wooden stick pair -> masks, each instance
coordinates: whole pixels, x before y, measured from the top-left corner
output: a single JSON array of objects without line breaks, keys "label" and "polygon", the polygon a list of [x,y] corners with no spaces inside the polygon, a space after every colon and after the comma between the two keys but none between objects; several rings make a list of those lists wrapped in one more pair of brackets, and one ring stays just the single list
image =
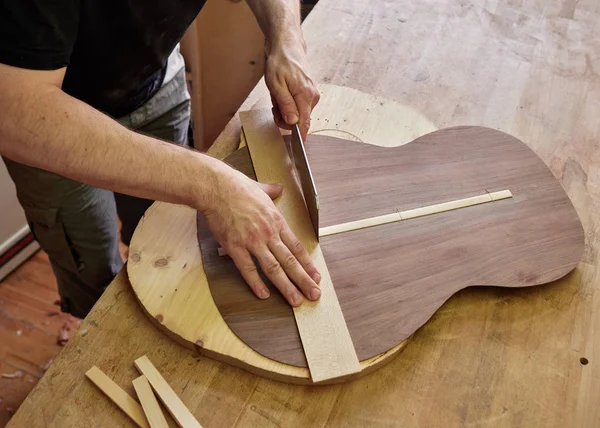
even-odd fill
[{"label": "wooden stick pair", "polygon": [[146,356],[142,356],[133,363],[142,375],[133,381],[133,385],[140,401],[141,405],[121,388],[97,367],[93,366],[85,375],[141,428],[158,428],[169,427],[154,393],[155,392],[180,427],[202,428],[201,426],[177,395]]}]

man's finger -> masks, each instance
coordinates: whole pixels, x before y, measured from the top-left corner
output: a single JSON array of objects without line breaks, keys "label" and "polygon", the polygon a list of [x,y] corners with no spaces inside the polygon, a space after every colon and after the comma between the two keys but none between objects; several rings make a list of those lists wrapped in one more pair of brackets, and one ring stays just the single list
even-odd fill
[{"label": "man's finger", "polygon": [[292,125],[297,124],[300,116],[294,98],[286,87],[284,88],[278,88],[273,91],[273,96],[284,120],[287,125]]},{"label": "man's finger", "polygon": [[280,234],[282,241],[298,261],[306,273],[312,278],[314,282],[318,284],[321,280],[321,276],[318,270],[304,246],[293,233],[289,227],[290,226],[285,225]]},{"label": "man's finger", "polygon": [[312,94],[307,94],[306,91],[295,96],[294,99],[300,115],[298,123],[299,128],[303,141],[306,141],[306,137],[308,133],[310,126],[310,118],[312,110]]},{"label": "man's finger", "polygon": [[260,277],[258,273],[257,268],[248,251],[244,249],[236,249],[227,251],[244,279],[253,291],[256,296],[262,299],[268,298],[270,294],[269,290]]},{"label": "man's finger", "polygon": [[283,186],[279,183],[275,184],[263,183],[258,183],[261,188],[271,199],[275,199],[280,196],[283,190]]},{"label": "man's finger", "polygon": [[254,254],[259,262],[263,272],[291,305],[296,307],[301,305],[304,300],[300,292],[287,276],[279,262],[267,247],[263,247],[254,252]]},{"label": "man's finger", "polygon": [[315,89],[314,91],[314,95],[312,101],[312,109],[314,109],[320,100],[321,96],[320,92],[319,91]]},{"label": "man's finger", "polygon": [[[272,108],[272,112],[274,120],[276,124],[279,128],[286,129],[290,129],[291,127],[292,126],[286,124],[281,115],[281,113],[279,109],[275,103]],[[272,102],[276,103],[276,100]]]},{"label": "man's finger", "polygon": [[288,248],[281,240],[277,239],[269,243],[268,247],[283,268],[286,274],[301,291],[305,296],[311,300],[316,300],[320,297],[321,293],[320,289],[303,268],[301,264]]}]

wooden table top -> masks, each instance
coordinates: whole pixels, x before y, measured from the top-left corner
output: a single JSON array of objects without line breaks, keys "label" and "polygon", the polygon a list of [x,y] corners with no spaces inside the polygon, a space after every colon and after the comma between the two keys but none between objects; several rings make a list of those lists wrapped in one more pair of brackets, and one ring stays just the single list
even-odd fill
[{"label": "wooden table top", "polygon": [[[600,126],[600,28],[600,4],[595,0],[531,2],[493,0],[468,2],[441,0],[405,2],[321,0],[303,25],[317,82],[348,86],[408,104],[426,114],[439,128],[456,125],[482,125],[508,132],[531,146],[551,169],[568,193],[586,230],[586,252],[575,272],[551,285],[524,289],[469,288],[452,297],[414,337],[400,356],[379,371],[348,384],[316,387],[289,385],[267,380],[184,349],[153,327],[137,304],[124,271],[119,274],[80,327],[88,332],[74,336],[13,418],[9,426],[130,426],[130,421],[83,376],[95,364],[133,396],[132,380],[138,376],[132,361],[146,353],[205,427],[407,426],[600,427],[600,294],[599,290],[600,170],[599,130]],[[234,119],[219,139],[214,153],[223,154],[234,147],[240,124]],[[259,85],[247,102],[246,107],[267,92]]]}]

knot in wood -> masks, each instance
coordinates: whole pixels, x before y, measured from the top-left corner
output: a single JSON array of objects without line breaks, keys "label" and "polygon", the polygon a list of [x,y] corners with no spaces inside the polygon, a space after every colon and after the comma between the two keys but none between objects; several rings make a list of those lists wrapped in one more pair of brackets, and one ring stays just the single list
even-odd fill
[{"label": "knot in wood", "polygon": [[161,258],[157,260],[156,260],[154,264],[155,267],[166,267],[168,264],[168,259],[166,258]]}]

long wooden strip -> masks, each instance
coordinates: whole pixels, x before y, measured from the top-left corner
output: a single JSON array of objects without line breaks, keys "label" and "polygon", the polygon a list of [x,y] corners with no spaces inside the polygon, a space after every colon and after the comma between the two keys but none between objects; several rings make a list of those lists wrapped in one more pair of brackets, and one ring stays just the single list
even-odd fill
[{"label": "long wooden strip", "polygon": [[201,428],[201,426],[189,410],[180,399],[174,391],[150,361],[146,355],[134,360],[134,364],[140,373],[145,376],[148,381],[158,396],[180,427],[189,428],[187,427]]},{"label": "long wooden strip", "polygon": [[86,373],[87,378],[91,381],[128,416],[140,427],[145,428],[150,428],[141,405],[136,401],[96,366],[92,366]]},{"label": "long wooden strip", "polygon": [[508,189],[502,191],[494,192],[476,196],[418,208],[355,221],[343,223],[326,227],[320,228],[319,233],[321,237],[381,225],[440,213],[481,204],[497,201],[502,199],[511,198],[512,194]]},{"label": "long wooden strip", "polygon": [[302,195],[293,175],[292,165],[279,130],[274,123],[270,110],[251,110],[240,114],[247,143],[258,181],[265,183],[281,183],[285,190],[276,202],[278,208],[299,240],[304,244],[321,274],[321,297],[317,302],[306,301],[299,307],[293,309],[299,332],[313,382],[318,382],[343,376],[360,371],[360,365],[320,247],[316,238]]},{"label": "long wooden strip", "polygon": [[[332,235],[365,228],[416,218],[439,213],[505,199],[512,197],[512,193],[508,190],[499,191],[462,199],[399,212],[339,224],[321,228],[319,230],[320,237]],[[228,254],[223,248],[218,248],[218,253],[220,257]]]},{"label": "long wooden strip", "polygon": [[151,428],[168,428],[168,423],[152,390],[150,385],[145,376],[141,375],[132,382],[148,422]]}]

